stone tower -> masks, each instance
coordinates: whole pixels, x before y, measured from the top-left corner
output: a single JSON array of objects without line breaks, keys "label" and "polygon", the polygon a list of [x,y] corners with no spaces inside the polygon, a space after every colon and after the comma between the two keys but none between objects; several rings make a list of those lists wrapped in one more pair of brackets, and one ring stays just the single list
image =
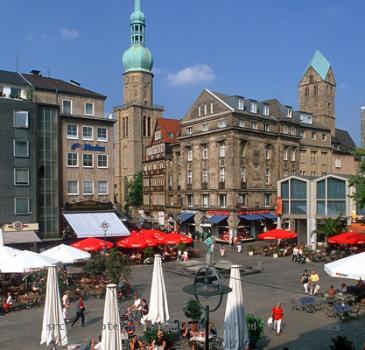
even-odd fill
[{"label": "stone tower", "polygon": [[162,117],[163,107],[153,105],[153,72],[152,74],[153,60],[152,55],[148,48],[145,47],[145,35],[146,33],[145,16],[141,9],[141,5],[140,0],[135,0],[134,12],[130,16],[131,38],[131,46],[123,53],[123,65],[124,69],[123,78],[123,104],[114,108],[114,111],[116,119],[114,141],[115,179],[114,183],[115,201],[124,206],[126,197],[128,181],[137,173],[142,171],[142,162],[144,155],[145,147],[150,143],[157,118]]},{"label": "stone tower", "polygon": [[307,68],[303,77],[299,83],[299,107],[301,111],[308,112],[313,114],[313,120],[329,128],[334,137],[335,131],[335,98],[336,84],[331,65],[324,55],[318,50],[317,50]]}]

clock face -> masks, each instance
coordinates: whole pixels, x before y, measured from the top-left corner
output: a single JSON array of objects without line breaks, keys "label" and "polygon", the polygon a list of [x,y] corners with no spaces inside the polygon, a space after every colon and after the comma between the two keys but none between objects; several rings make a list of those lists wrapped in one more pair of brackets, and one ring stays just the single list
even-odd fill
[{"label": "clock face", "polygon": [[150,80],[148,76],[144,76],[143,80],[145,84],[148,84]]},{"label": "clock face", "polygon": [[130,77],[126,76],[124,78],[124,83],[127,84],[128,84],[129,80],[129,78]]}]

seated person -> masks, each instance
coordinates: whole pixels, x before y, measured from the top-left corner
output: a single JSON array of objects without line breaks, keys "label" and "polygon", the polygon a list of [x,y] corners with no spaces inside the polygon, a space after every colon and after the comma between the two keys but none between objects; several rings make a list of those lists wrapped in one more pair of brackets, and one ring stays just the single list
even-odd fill
[{"label": "seated person", "polygon": [[137,335],[134,335],[130,341],[129,344],[130,349],[133,350],[143,349],[143,346],[141,341],[139,340]]},{"label": "seated person", "polygon": [[357,281],[356,286],[358,289],[362,289],[365,288],[365,285],[364,280],[363,282],[361,278]]},{"label": "seated person", "polygon": [[6,300],[4,304],[3,303],[3,308],[6,314],[7,313],[8,313],[10,308],[13,306],[15,301],[13,297],[12,296],[11,292],[8,292],[8,295]]},{"label": "seated person", "polygon": [[162,330],[157,332],[157,337],[152,343],[152,348],[158,348],[160,350],[165,350],[167,349],[166,340],[164,338]]},{"label": "seated person", "polygon": [[188,340],[193,336],[192,332],[190,328],[186,322],[182,322],[180,331],[181,337],[186,339]]},{"label": "seated person", "polygon": [[99,342],[94,346],[94,350],[101,350],[102,340],[102,335],[100,334],[98,338],[99,340]]},{"label": "seated person", "polygon": [[347,288],[346,283],[342,283],[340,288],[338,290],[339,293],[347,293]]},{"label": "seated person", "polygon": [[127,326],[126,325],[125,329],[127,332],[129,338],[133,337],[135,333],[135,327],[132,321],[128,321]]},{"label": "seated person", "polygon": [[327,292],[327,296],[329,297],[333,297],[335,296],[337,292],[333,285],[331,285]]}]

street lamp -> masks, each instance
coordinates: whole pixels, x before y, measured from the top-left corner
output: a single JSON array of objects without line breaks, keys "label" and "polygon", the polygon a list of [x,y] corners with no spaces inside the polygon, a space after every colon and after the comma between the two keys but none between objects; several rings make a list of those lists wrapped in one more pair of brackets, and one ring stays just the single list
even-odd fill
[{"label": "street lamp", "polygon": [[[232,291],[232,289],[222,284],[221,280],[216,269],[212,266],[204,266],[199,269],[194,276],[194,280],[193,284],[183,287],[183,291],[189,294],[194,296],[199,304],[205,312],[205,350],[209,350],[209,313],[217,310],[220,306],[224,295]],[[209,305],[204,305],[200,299],[201,298],[205,298],[207,299],[215,296],[219,296],[218,303],[212,308],[210,308]]]},{"label": "street lamp", "polygon": [[103,221],[100,226],[100,227],[104,232],[104,252],[106,249],[106,235],[107,231],[110,226],[110,225],[107,221]]}]

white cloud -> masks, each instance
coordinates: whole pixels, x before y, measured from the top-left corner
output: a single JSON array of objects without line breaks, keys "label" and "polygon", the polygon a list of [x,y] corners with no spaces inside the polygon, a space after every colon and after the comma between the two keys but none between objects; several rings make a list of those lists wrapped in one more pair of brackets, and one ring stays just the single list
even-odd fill
[{"label": "white cloud", "polygon": [[175,86],[189,85],[204,82],[208,82],[214,80],[215,78],[214,72],[211,67],[205,64],[201,65],[197,65],[185,68],[175,73],[169,73],[167,76],[167,80],[170,85]]},{"label": "white cloud", "polygon": [[69,39],[71,40],[79,38],[80,35],[78,31],[75,29],[63,27],[64,28],[60,28],[60,32],[62,37],[65,39]]}]

